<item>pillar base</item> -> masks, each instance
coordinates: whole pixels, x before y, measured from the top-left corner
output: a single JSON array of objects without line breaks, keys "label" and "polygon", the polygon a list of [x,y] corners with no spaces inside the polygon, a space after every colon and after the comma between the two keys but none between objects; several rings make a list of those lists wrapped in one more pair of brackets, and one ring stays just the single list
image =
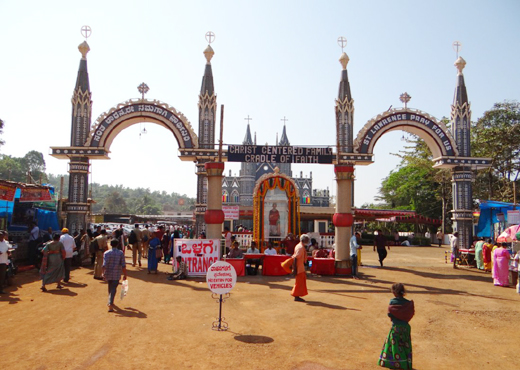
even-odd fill
[{"label": "pillar base", "polygon": [[347,275],[351,275],[352,273],[351,262],[350,260],[346,260],[344,261],[335,261],[335,268],[336,272],[335,275],[345,276]]}]

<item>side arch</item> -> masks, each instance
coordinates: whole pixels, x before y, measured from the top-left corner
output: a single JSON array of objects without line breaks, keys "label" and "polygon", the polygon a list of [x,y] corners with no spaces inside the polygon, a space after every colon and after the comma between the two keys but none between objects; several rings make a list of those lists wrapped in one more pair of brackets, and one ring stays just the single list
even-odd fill
[{"label": "side arch", "polygon": [[438,121],[433,117],[421,111],[407,108],[398,108],[383,113],[368,121],[362,129],[360,130],[354,143],[354,150],[356,153],[372,155],[375,145],[381,136],[387,132],[399,130],[404,130],[418,136],[425,141],[432,152],[433,158],[458,156],[458,150],[454,139],[451,133],[443,123]]},{"label": "side arch", "polygon": [[93,125],[87,141],[84,146],[92,148],[104,148],[106,153],[108,153],[111,145],[116,136],[125,129],[137,123],[146,122],[152,122],[160,125],[171,131],[176,139],[180,149],[191,149],[198,148],[198,139],[189,121],[183,114],[167,104],[156,100],[151,101],[144,99],[132,99],[120,104],[99,116]]}]

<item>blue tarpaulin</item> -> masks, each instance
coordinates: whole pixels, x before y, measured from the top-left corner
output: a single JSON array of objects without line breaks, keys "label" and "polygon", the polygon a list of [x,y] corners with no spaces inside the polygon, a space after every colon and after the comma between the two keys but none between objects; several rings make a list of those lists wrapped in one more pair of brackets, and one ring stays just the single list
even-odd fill
[{"label": "blue tarpaulin", "polygon": [[[492,238],[494,237],[494,224],[500,222],[498,219],[497,214],[502,213],[507,221],[507,210],[514,210],[515,208],[513,203],[508,203],[496,201],[490,201],[486,200],[481,202],[479,206],[480,210],[480,215],[478,224],[477,229],[477,236],[481,237]],[[516,209],[520,208],[517,204]]]},{"label": "blue tarpaulin", "polygon": [[[54,211],[46,210],[38,208],[34,208],[34,218],[36,221],[40,230],[46,230],[50,227],[54,230],[59,230],[59,226],[58,222],[57,213]],[[0,218],[7,218],[7,221],[10,226],[8,230],[15,231],[25,231],[28,225],[13,225],[12,221],[15,202],[0,200]],[[21,189],[17,188],[15,194],[15,200],[20,198],[21,194]],[[51,189],[51,195],[55,192]]]}]

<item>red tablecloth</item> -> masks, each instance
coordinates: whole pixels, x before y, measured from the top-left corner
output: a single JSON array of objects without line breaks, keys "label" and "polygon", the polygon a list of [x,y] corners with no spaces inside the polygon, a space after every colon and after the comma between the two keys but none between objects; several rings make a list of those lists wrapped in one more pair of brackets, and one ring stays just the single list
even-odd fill
[{"label": "red tablecloth", "polygon": [[232,258],[228,258],[223,261],[230,263],[235,269],[237,276],[245,276],[245,259],[243,258],[238,258],[236,259]]},{"label": "red tablecloth", "polygon": [[331,258],[314,258],[310,257],[309,260],[312,260],[311,273],[321,275],[335,275],[335,259]]},{"label": "red tablecloth", "polygon": [[268,276],[279,276],[288,275],[288,273],[281,267],[281,263],[292,257],[283,255],[264,255],[263,266],[262,274]]}]

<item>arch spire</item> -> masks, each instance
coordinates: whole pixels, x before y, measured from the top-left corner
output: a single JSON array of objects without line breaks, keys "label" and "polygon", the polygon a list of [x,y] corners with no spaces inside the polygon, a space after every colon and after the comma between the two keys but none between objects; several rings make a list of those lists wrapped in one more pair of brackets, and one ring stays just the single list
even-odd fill
[{"label": "arch spire", "polygon": [[[337,148],[338,153],[353,153],[353,124],[354,102],[352,98],[348,76],[347,67],[349,60],[350,60],[346,53],[343,51],[339,60],[342,66],[341,76],[339,86],[338,97],[336,100],[335,110],[336,114]],[[346,47],[347,41],[344,37],[339,37],[338,42],[342,50]]]}]

